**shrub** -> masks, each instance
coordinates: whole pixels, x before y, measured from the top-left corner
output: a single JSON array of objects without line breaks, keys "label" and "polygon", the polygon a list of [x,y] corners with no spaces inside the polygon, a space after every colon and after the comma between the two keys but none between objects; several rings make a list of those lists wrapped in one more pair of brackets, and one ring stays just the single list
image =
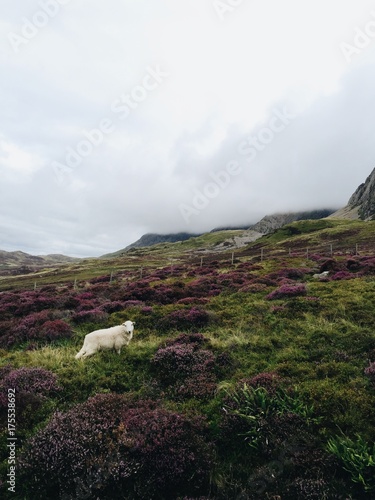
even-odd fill
[{"label": "shrub", "polygon": [[62,320],[57,319],[52,321],[46,321],[42,326],[40,332],[40,338],[52,341],[67,338],[71,338],[72,334],[72,330],[69,324]]},{"label": "shrub", "polygon": [[140,498],[160,499],[158,498],[174,499],[183,494],[199,494],[207,488],[212,459],[211,448],[207,444],[204,438],[205,428],[203,421],[197,418],[188,420],[182,415],[159,408],[152,409],[137,408],[124,413],[124,422],[134,440],[134,451],[137,462],[142,464],[142,475],[137,485]]},{"label": "shrub", "polygon": [[357,439],[355,441],[348,437],[344,436],[332,437],[327,444],[327,450],[338,458],[342,463],[345,470],[350,473],[351,478],[354,483],[359,483],[363,487],[365,491],[375,492],[375,444],[369,445],[361,436],[357,435]]},{"label": "shrub", "polygon": [[362,275],[371,275],[375,273],[375,258],[372,256],[368,257],[356,258],[351,258],[347,260],[346,265],[347,269],[351,271],[358,272]]},{"label": "shrub", "polygon": [[282,279],[299,280],[303,279],[305,275],[311,271],[310,269],[306,268],[289,268],[283,267],[285,268],[282,268],[276,272],[269,274],[268,277],[273,280],[275,279],[278,280]]},{"label": "shrub", "polygon": [[291,285],[287,284],[288,285],[283,285],[266,296],[266,300],[273,300],[301,296],[305,296],[307,293],[306,285],[304,284]]},{"label": "shrub", "polygon": [[207,325],[209,321],[209,315],[207,311],[194,307],[190,309],[182,309],[173,311],[160,320],[160,327],[163,329],[190,330],[191,329],[201,328]]},{"label": "shrub", "polygon": [[103,311],[107,313],[111,313],[120,311],[124,309],[125,307],[124,302],[116,300],[117,301],[113,301],[107,302],[101,305],[100,308]]},{"label": "shrub", "polygon": [[81,311],[76,313],[72,315],[72,321],[76,323],[76,324],[89,323],[96,323],[104,321],[107,317],[107,314],[99,308],[95,308],[95,309],[85,311]]},{"label": "shrub", "polygon": [[144,306],[144,302],[139,300],[128,300],[123,303],[123,306],[127,308],[134,307],[140,307]]},{"label": "shrub", "polygon": [[25,485],[25,494],[35,499],[50,498],[109,498],[109,492],[116,498],[120,498],[124,493],[123,489],[129,477],[139,470],[139,465],[128,454],[131,442],[120,419],[124,403],[123,397],[115,395],[98,395],[64,413],[56,413],[46,427],[27,443],[19,464],[20,485]]},{"label": "shrub", "polygon": [[256,388],[262,387],[267,391],[269,395],[275,395],[282,382],[281,377],[277,373],[271,372],[263,372],[256,375],[249,379],[242,381],[242,384],[246,384],[251,387]]},{"label": "shrub", "polygon": [[7,397],[9,388],[15,390],[17,418],[17,425],[22,428],[28,427],[41,417],[38,413],[48,398],[54,397],[59,393],[61,389],[57,382],[56,376],[51,372],[42,368],[25,368],[13,369],[9,368],[3,375],[3,379],[0,384],[0,409],[5,412],[7,405]]},{"label": "shrub", "polygon": [[319,262],[320,266],[319,273],[321,273],[327,271],[338,271],[342,269],[342,265],[334,259],[333,258],[329,258],[327,259],[323,259]]},{"label": "shrub", "polygon": [[17,306],[14,314],[16,317],[20,317],[34,313],[40,312],[45,310],[54,308],[58,306],[58,300],[52,295],[45,295],[39,291],[34,291],[32,292],[23,292],[19,293],[16,302]]},{"label": "shrub", "polygon": [[153,308],[150,306],[145,306],[141,308],[141,313],[144,314],[152,314],[153,312]]},{"label": "shrub", "polygon": [[[19,320],[7,334],[2,337],[2,345],[11,346],[15,344],[31,340],[38,340],[43,338],[43,325],[48,322],[53,322],[58,318],[59,314],[57,311],[50,311],[48,310],[30,314],[24,318]],[[65,332],[67,332],[67,328],[65,327]],[[59,328],[62,328],[61,323]]]},{"label": "shrub", "polygon": [[178,379],[183,379],[188,376],[193,376],[198,372],[204,372],[212,370],[214,365],[214,355],[209,351],[201,349],[196,349],[193,345],[181,344],[176,344],[158,350],[152,360],[153,364],[157,371],[160,378],[166,381],[174,381]]},{"label": "shrub", "polygon": [[1,383],[2,396],[0,402],[5,404],[4,401],[4,390],[6,393],[9,388],[14,388],[17,395],[28,393],[32,393],[41,397],[45,397],[55,393],[61,389],[58,384],[56,376],[51,372],[42,368],[27,368],[23,367],[18,369],[8,369]]},{"label": "shrub", "polygon": [[342,270],[344,271],[339,271],[334,274],[329,278],[334,281],[349,279],[355,278],[358,277],[354,274],[348,271]]},{"label": "shrub", "polygon": [[200,346],[205,339],[201,334],[194,334],[190,335],[182,334],[171,342],[165,347],[158,350],[152,359],[152,364],[157,378],[163,388],[173,396],[204,398],[213,395],[216,388],[216,377],[214,372],[215,364],[215,357],[211,352],[200,348]]},{"label": "shrub", "polygon": [[28,498],[100,498],[106,500],[117,498],[173,499],[180,495],[199,493],[206,487],[211,466],[211,450],[204,439],[205,429],[204,423],[200,419],[189,420],[182,415],[159,408],[153,403],[146,401],[135,402],[116,394],[100,394],[64,413],[56,413],[46,427],[27,442],[19,466],[20,484]]}]

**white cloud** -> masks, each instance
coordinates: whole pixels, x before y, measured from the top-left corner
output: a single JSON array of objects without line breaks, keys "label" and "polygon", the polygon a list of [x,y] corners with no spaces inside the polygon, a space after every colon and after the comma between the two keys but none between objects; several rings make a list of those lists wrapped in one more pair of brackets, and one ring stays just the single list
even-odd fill
[{"label": "white cloud", "polygon": [[[0,105],[1,231],[0,248],[30,250],[36,253],[62,252],[74,255],[98,255],[124,247],[147,231],[207,230],[224,224],[253,222],[266,213],[287,209],[300,209],[344,204],[357,185],[364,180],[375,164],[372,139],[375,39],[348,65],[339,44],[352,41],[356,26],[365,26],[375,8],[375,1],[334,0],[309,3],[298,0],[243,2],[220,22],[211,0],[132,0],[122,1],[77,0],[68,3],[15,54],[9,42],[8,32],[22,33],[24,18],[31,19],[40,8],[40,0],[22,0],[8,5],[0,24],[0,62],[1,66]],[[252,164],[243,163],[243,170],[187,227],[178,208],[180,203],[190,203],[193,191],[210,181],[210,172],[225,168],[227,162],[238,159],[238,143],[267,124],[274,107],[289,102],[298,110],[298,119],[271,142]],[[58,178],[52,164],[66,161],[67,148],[76,148],[87,132],[97,128],[103,119],[111,120],[114,129],[88,155]],[[114,102],[140,86],[149,67],[159,67],[169,75],[123,119],[111,109]]]},{"label": "white cloud", "polygon": [[0,136],[0,168],[2,173],[3,179],[13,179],[16,181],[26,182],[34,172],[36,172],[41,166],[42,161],[35,153],[31,153],[11,142],[6,140]]}]

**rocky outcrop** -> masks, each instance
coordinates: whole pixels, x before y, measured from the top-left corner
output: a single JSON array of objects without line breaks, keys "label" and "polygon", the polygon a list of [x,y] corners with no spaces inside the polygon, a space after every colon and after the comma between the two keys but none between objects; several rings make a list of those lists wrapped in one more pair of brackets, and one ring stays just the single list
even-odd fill
[{"label": "rocky outcrop", "polygon": [[360,185],[351,197],[348,203],[348,207],[351,209],[357,209],[359,218],[363,220],[370,220],[375,218],[375,168],[368,177],[365,182]]},{"label": "rocky outcrop", "polygon": [[321,209],[323,210],[318,210],[303,212],[299,212],[279,214],[270,215],[266,216],[257,223],[249,228],[250,229],[259,233],[263,235],[271,233],[285,225],[295,221],[302,220],[314,220],[324,218],[332,214],[333,210],[327,209]]}]

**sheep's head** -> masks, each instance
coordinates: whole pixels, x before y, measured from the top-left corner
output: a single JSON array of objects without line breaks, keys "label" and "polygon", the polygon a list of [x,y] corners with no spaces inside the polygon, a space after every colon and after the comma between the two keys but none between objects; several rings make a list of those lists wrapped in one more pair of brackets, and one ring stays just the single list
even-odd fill
[{"label": "sheep's head", "polygon": [[125,328],[127,333],[132,334],[134,330],[134,327],[135,323],[129,320],[123,323],[123,325]]}]

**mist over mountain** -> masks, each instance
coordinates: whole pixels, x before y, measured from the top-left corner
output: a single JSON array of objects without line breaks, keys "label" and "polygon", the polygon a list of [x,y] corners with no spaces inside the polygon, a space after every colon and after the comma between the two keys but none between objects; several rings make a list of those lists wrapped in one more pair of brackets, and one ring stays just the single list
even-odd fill
[{"label": "mist over mountain", "polygon": [[[369,220],[374,219],[375,215],[375,168],[364,182],[359,185],[350,198],[346,206],[336,211],[326,208],[309,211],[291,212],[267,215],[256,223],[251,225],[244,224],[214,228],[211,232],[230,230],[243,230],[243,235],[235,238],[235,246],[241,246],[273,232],[291,222],[302,220],[314,220],[322,218],[335,218]],[[22,268],[31,272],[36,268],[51,266],[76,261],[80,259],[57,254],[41,256],[33,256],[21,251],[9,252],[0,250],[0,271],[12,272],[16,269]],[[191,238],[199,236],[204,233],[179,232],[163,234],[147,233],[133,243],[120,250],[100,256],[104,258],[117,257],[135,249],[147,247],[162,243],[172,243],[180,241],[185,241]]]},{"label": "mist over mountain", "polygon": [[[375,215],[375,168],[368,177],[365,182],[359,185],[350,198],[346,206],[338,210],[326,208],[318,209],[310,211],[292,212],[268,215],[264,217],[256,223],[251,225],[243,224],[239,226],[234,225],[215,228],[211,232],[227,230],[244,230],[243,237],[236,238],[238,246],[242,242],[253,241],[280,228],[285,225],[295,221],[312,219],[313,220],[324,218],[334,218],[372,220]],[[125,248],[107,256],[116,256],[121,253],[124,253],[134,248],[138,248],[150,246],[160,243],[169,242],[183,241],[200,234],[183,233],[161,234],[155,234],[151,233],[144,235],[138,240]]]}]

